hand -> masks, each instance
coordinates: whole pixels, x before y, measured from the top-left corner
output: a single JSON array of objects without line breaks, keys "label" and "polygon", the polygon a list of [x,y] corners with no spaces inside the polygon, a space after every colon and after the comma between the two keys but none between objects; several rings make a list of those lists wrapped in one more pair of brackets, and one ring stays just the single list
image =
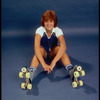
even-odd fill
[{"label": "hand", "polygon": [[44,66],[43,64],[44,71],[47,71],[49,75],[50,72],[51,74],[50,66],[46,64]]},{"label": "hand", "polygon": [[52,61],[50,65],[50,70],[53,71],[54,66],[55,68],[56,62]]}]

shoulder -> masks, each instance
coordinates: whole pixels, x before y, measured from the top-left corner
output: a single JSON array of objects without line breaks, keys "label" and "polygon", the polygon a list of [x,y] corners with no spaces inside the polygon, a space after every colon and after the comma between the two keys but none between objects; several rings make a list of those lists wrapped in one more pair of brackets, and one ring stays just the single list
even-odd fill
[{"label": "shoulder", "polygon": [[57,27],[54,28],[54,33],[55,33],[57,37],[64,34],[63,33],[63,32],[61,28]]},{"label": "shoulder", "polygon": [[62,29],[58,27],[56,27],[54,28],[55,32],[56,32]]},{"label": "shoulder", "polygon": [[45,31],[44,27],[41,26],[37,28],[35,34],[40,34],[42,38],[44,31],[45,33]]},{"label": "shoulder", "polygon": [[41,26],[37,28],[36,31],[38,30],[39,31],[45,31],[44,27]]}]

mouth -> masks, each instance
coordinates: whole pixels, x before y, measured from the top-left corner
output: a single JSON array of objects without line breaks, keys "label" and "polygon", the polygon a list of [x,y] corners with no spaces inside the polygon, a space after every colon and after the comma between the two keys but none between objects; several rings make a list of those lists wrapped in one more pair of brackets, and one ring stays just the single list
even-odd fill
[{"label": "mouth", "polygon": [[51,24],[50,26],[47,26],[47,28],[52,28]]}]

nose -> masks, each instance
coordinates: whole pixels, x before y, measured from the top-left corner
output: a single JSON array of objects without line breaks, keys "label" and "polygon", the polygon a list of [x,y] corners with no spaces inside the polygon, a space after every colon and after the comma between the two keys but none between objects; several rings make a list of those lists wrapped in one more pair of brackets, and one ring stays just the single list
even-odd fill
[{"label": "nose", "polygon": [[50,24],[50,21],[47,21],[47,24]]}]

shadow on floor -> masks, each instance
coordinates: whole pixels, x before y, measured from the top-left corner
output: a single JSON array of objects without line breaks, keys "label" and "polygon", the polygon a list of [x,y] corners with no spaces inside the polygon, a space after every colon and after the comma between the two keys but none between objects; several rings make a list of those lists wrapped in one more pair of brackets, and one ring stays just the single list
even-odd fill
[{"label": "shadow on floor", "polygon": [[54,73],[49,74],[49,75],[44,71],[42,72],[40,72],[34,79],[32,83],[33,88],[32,86],[33,89],[29,91],[27,91],[27,95],[33,95],[38,96],[39,94],[39,90],[38,85],[42,79],[46,78],[47,77],[50,81],[51,82],[58,82],[69,78],[69,75],[62,77],[58,76],[54,77]]},{"label": "shadow on floor", "polygon": [[[38,85],[41,81],[43,79],[47,77],[50,81],[51,82],[57,82],[71,78],[68,76],[70,75],[62,76],[64,77],[57,76],[53,76],[55,75],[55,71],[60,70],[58,69],[64,68],[64,67],[61,62],[60,60],[56,65],[52,73],[50,74],[46,74],[48,73],[44,71],[39,73],[34,79],[32,82],[32,87],[33,85],[32,89],[33,88],[32,90],[26,92],[27,95],[31,95],[38,96],[39,94],[39,90]],[[70,59],[73,65],[81,65],[85,71],[87,73],[92,72],[93,68],[92,65],[84,62],[81,62],[72,57],[70,57]],[[77,88],[77,89],[82,88],[83,88],[86,90],[84,91],[86,94],[97,93],[96,89],[90,86],[85,83],[84,82],[84,86],[82,87]],[[50,62],[51,61],[47,61],[48,65]]]}]

